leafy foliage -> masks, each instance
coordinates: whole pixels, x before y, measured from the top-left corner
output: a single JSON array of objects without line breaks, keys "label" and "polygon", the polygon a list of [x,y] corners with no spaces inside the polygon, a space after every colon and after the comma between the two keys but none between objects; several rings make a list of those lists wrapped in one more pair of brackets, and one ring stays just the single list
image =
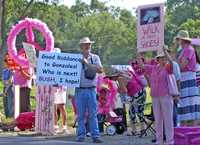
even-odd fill
[{"label": "leafy foliage", "polygon": [[165,33],[166,35],[165,37],[167,44],[171,44],[173,40],[173,38],[179,30],[184,29],[184,30],[188,30],[192,38],[193,37],[199,37],[200,35],[200,31],[198,30],[200,13],[200,1],[198,0],[180,0],[176,1],[172,0],[168,0],[167,2],[167,6],[166,25]]},{"label": "leafy foliage", "polygon": [[[81,37],[86,36],[91,37],[91,39],[95,41],[92,52],[99,54],[104,64],[127,64],[129,59],[130,59],[136,55],[136,18],[130,11],[112,6],[108,7],[105,2],[101,2],[100,0],[91,0],[91,4],[86,4],[80,0],[76,0],[76,4],[70,8],[64,5],[58,4],[63,0],[33,0],[29,1],[25,0],[10,0],[6,2],[5,32],[4,35],[7,35],[11,27],[24,17],[30,17],[39,19],[45,22],[53,32],[55,39],[55,47],[59,47],[66,52],[79,52],[79,41]],[[200,0],[182,0],[176,1],[172,0],[168,0],[166,4],[166,8],[165,41],[168,45],[172,45],[173,38],[180,29],[188,30],[192,37],[199,37],[200,33],[198,29],[200,25],[200,21],[198,19],[200,16]],[[42,45],[45,45],[40,33],[35,31],[37,41]],[[16,42],[19,44],[24,40],[24,35],[20,35]],[[5,39],[0,41],[1,43],[7,39]],[[6,50],[6,46],[2,49]]]}]

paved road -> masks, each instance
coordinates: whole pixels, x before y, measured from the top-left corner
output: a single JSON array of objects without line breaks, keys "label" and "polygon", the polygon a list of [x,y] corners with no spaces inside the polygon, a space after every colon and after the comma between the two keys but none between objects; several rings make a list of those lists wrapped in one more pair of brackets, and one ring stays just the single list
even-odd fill
[{"label": "paved road", "polygon": [[[29,137],[11,136],[3,136],[5,137],[0,137],[0,145],[94,145],[91,141],[91,139],[89,138],[83,143],[79,143],[75,142],[75,137],[73,136],[68,136],[50,137]],[[104,143],[100,144],[101,145],[151,145],[151,137],[145,137],[141,138],[135,137],[119,136],[115,135],[117,136],[105,136],[103,137]]]}]

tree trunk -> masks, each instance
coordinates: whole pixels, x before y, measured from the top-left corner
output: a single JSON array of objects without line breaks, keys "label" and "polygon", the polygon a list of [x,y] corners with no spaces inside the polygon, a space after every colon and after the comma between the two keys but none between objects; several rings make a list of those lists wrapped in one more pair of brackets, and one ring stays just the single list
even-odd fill
[{"label": "tree trunk", "polygon": [[[2,18],[2,0],[0,0],[0,26],[1,26],[1,18]],[[0,27],[0,34],[1,34],[1,27]],[[1,37],[0,37],[0,44],[1,44]],[[0,36],[1,36],[1,35]]]},{"label": "tree trunk", "polygon": [[6,52],[6,37],[5,24],[6,18],[5,20],[6,16],[6,0],[0,0],[1,4],[0,2],[0,34],[1,38],[0,45],[0,77],[2,74],[3,66],[3,62],[4,56]]}]

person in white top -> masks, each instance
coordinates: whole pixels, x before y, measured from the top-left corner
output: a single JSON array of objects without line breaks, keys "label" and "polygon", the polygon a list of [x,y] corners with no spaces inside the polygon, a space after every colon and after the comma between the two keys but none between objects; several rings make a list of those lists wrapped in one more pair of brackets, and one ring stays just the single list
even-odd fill
[{"label": "person in white top", "polygon": [[[54,86],[54,102],[55,106],[54,115],[54,121],[55,129],[57,133],[62,132],[66,132],[64,133],[70,134],[70,133],[67,127],[67,117],[66,106],[67,88],[62,86]],[[59,129],[58,122],[59,118],[58,115],[59,117],[58,113],[60,113],[62,118],[61,117],[62,121],[62,127],[60,131]],[[62,51],[58,48],[54,48],[54,52],[60,53]]]},{"label": "person in white top", "polygon": [[62,119],[62,131],[66,131],[64,132],[69,133],[68,129],[67,128],[67,123],[66,125],[67,120],[66,117],[67,119],[66,113],[67,115],[65,106],[66,104],[66,97],[67,93],[66,92],[66,88],[62,87],[54,87],[55,91],[54,96],[55,112],[55,123],[54,121],[55,125],[55,129],[59,129],[58,122],[58,112],[60,112]]}]

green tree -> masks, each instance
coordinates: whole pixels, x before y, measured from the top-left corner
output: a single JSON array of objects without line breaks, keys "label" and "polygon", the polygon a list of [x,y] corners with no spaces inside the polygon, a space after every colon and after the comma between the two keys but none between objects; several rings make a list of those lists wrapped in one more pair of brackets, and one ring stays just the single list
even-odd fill
[{"label": "green tree", "polygon": [[[168,0],[167,3],[167,12],[166,19],[165,36],[165,42],[168,44],[172,44],[173,37],[174,37],[179,30],[185,28],[181,26],[181,25],[185,23],[188,23],[188,19],[195,20],[199,19],[200,15],[200,1],[198,0],[182,0],[176,1],[172,0]],[[192,24],[191,22],[188,24]],[[187,29],[189,30],[189,26]]]},{"label": "green tree", "polygon": [[199,30],[200,26],[200,20],[196,19],[198,20],[189,19],[178,28],[180,29],[187,30],[189,33],[191,38],[197,38],[198,37],[199,39],[200,35],[200,28]]},{"label": "green tree", "polygon": [[[36,18],[41,20],[46,23],[52,32],[55,38],[55,47],[59,47],[66,52],[75,52],[79,51],[79,42],[80,38],[85,36],[92,37],[90,38],[96,41],[93,47],[93,51],[99,55],[105,64],[126,64],[131,57],[135,54],[136,40],[136,19],[130,12],[126,10],[122,10],[118,7],[110,6],[112,7],[107,7],[104,3],[97,0],[92,0],[89,6],[85,3],[80,0],[76,0],[76,4],[70,8],[66,6],[62,5],[58,5],[58,1],[35,0],[31,1],[21,0],[9,0],[6,6],[6,12],[5,38],[8,33],[12,25],[16,24],[22,18],[27,17]],[[35,35],[37,40],[41,46],[45,46],[44,40],[40,33],[34,30]],[[17,37],[17,43],[21,44],[21,41],[24,41],[24,33],[23,33]]]}]

